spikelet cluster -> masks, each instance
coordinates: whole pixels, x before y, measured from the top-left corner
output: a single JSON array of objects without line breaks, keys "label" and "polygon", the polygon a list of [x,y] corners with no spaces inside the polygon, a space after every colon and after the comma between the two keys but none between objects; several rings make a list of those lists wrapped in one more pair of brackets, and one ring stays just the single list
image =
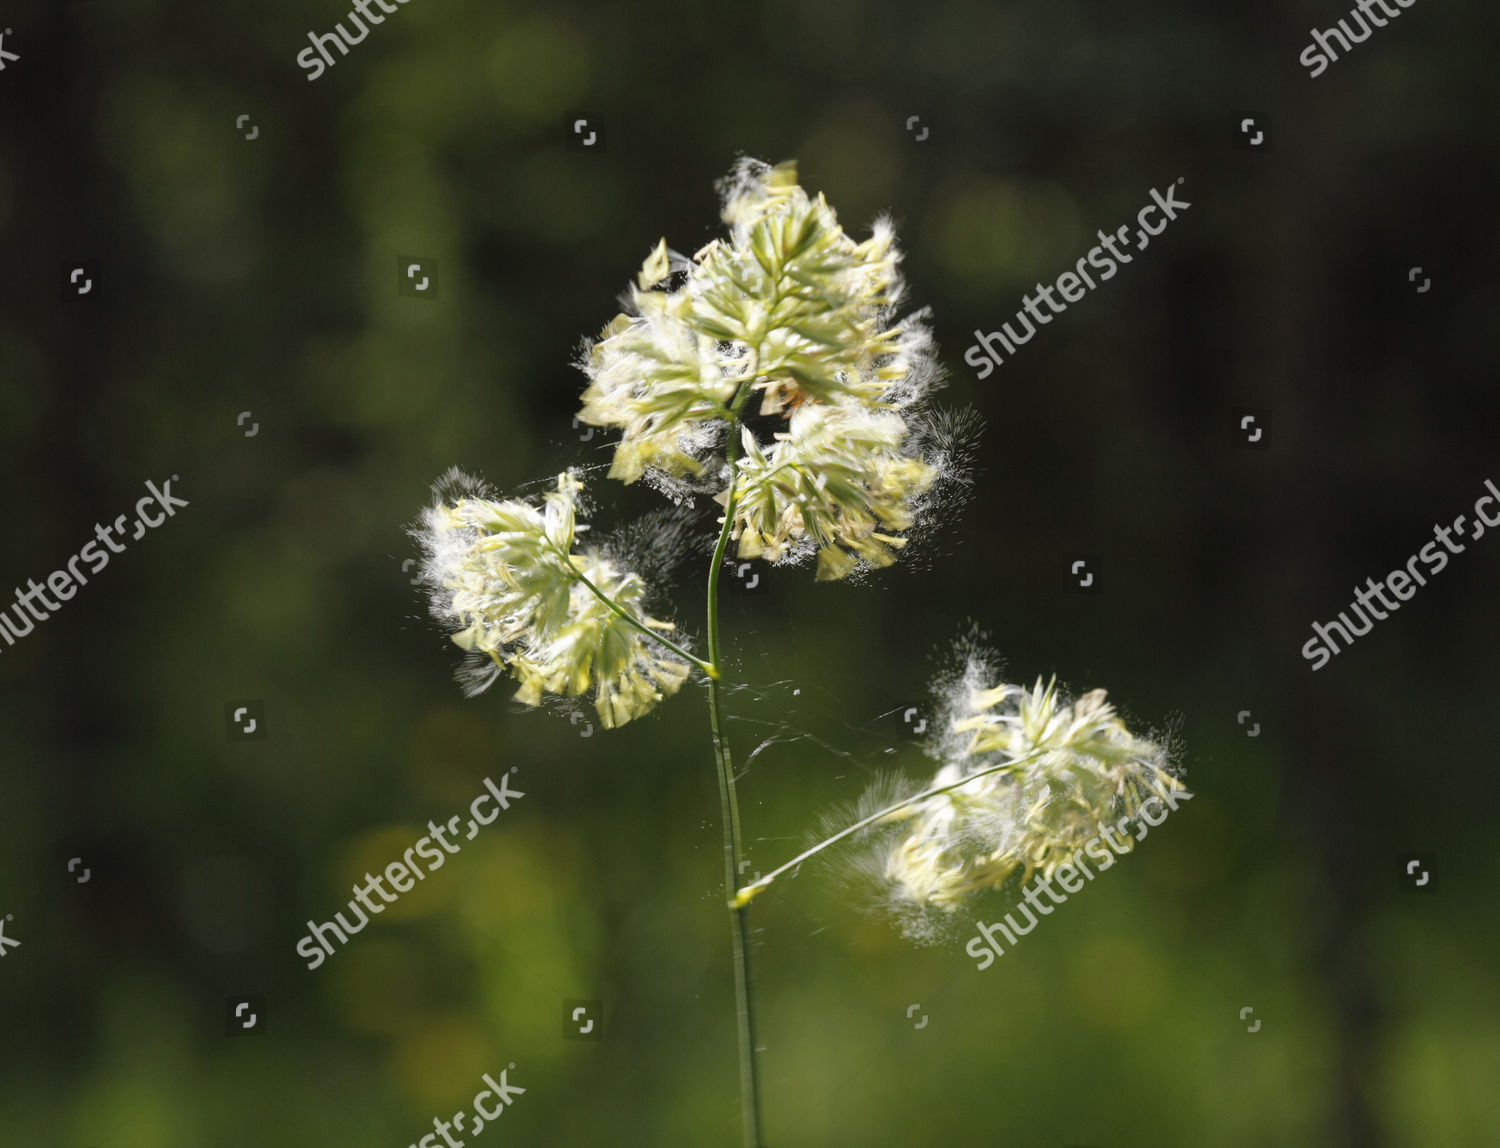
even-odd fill
[{"label": "spikelet cluster", "polygon": [[[1044,686],[1039,678],[1031,689],[1009,684],[988,687],[979,677],[983,668],[973,663],[957,686],[939,748],[945,762],[928,788],[961,783],[949,791],[917,800],[890,815],[905,825],[886,857],[886,874],[898,901],[909,907],[953,910],[979,890],[997,888],[1019,867],[1023,885],[1036,870],[1048,877],[1091,839],[1116,826],[1121,818],[1135,820],[1146,800],[1185,788],[1168,769],[1166,751],[1159,745],[1133,735],[1098,688],[1069,703],[1059,695],[1055,680]],[[964,784],[962,778],[997,765],[1004,767]]]},{"label": "spikelet cluster", "polygon": [[670,637],[674,626],[646,614],[647,583],[593,548],[577,548],[577,508],[583,484],[571,473],[561,474],[540,507],[523,500],[496,501],[479,483],[452,472],[445,483],[462,494],[449,500],[441,492],[412,531],[424,550],[423,572],[431,593],[431,612],[452,631],[455,644],[481,657],[484,670],[469,673],[467,693],[478,693],[506,670],[520,682],[516,699],[534,707],[547,694],[578,698],[591,690],[602,726],[613,729],[645,714],[686,680],[690,668],[610,609],[588,583],[646,625]]},{"label": "spikelet cluster", "polygon": [[[630,294],[630,308],[611,322],[589,348],[582,366],[589,379],[579,420],[620,431],[609,475],[630,483],[648,473],[699,483],[732,512],[738,557],[782,561],[816,551],[818,578],[842,578],[860,565],[889,565],[912,522],[912,503],[932,486],[937,470],[917,454],[908,420],[939,377],[924,316],[893,317],[903,290],[892,226],[882,218],[863,243],[846,236],[822,195],[812,198],[798,185],[795,165],[743,161],[720,186],[729,237],[711,242],[690,259],[672,254],[663,240],[647,259]],[[740,423],[741,411],[758,395],[758,412],[774,428],[764,443]]]}]

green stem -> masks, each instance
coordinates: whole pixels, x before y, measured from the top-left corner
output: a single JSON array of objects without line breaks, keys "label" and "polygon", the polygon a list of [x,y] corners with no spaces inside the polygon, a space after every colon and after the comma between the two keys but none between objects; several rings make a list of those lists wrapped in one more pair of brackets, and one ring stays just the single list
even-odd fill
[{"label": "green stem", "polygon": [[1013,759],[973,772],[954,782],[932,787],[916,795],[893,804],[847,827],[831,837],[812,847],[753,883],[738,890],[733,903],[740,906],[745,905],[779,876],[839,841],[894,813],[912,806],[924,799],[952,791],[982,777],[1021,765],[1047,751],[1039,750],[1019,758]]},{"label": "green stem", "polygon": [[[709,707],[719,786],[724,850],[725,892],[731,920],[734,976],[737,1010],[743,1148],[761,1148],[761,1118],[756,1056],[756,1040],[752,990],[750,932],[746,908],[729,897],[737,887],[742,851],[742,839],[731,752],[725,725],[721,682],[716,673],[708,683]],[[719,576],[733,525],[737,499],[738,415],[744,399],[738,398],[731,407],[735,417],[730,423],[726,448],[729,484],[722,528],[714,551],[707,586],[707,637],[710,661],[717,667],[721,663],[718,600]]]},{"label": "green stem", "polygon": [[726,457],[730,485],[722,528],[714,551],[707,586],[707,633],[709,660],[701,660],[642,623],[602,591],[549,536],[543,538],[588,589],[617,616],[658,643],[701,668],[707,674],[710,718],[719,783],[724,846],[726,904],[731,918],[738,1025],[743,1148],[761,1148],[760,1128],[761,1120],[751,975],[750,935],[746,909],[729,896],[737,887],[743,847],[731,752],[725,726],[722,695],[718,601],[719,575],[732,529],[737,501],[738,417],[750,393],[743,384],[753,380],[758,353],[752,356],[751,372],[743,378],[728,412],[730,417]]}]

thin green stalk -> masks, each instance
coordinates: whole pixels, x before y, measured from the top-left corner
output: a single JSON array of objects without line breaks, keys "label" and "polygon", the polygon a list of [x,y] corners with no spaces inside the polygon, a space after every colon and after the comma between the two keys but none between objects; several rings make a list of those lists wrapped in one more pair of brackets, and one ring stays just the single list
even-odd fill
[{"label": "thin green stalk", "polygon": [[[724,847],[725,889],[731,921],[734,973],[737,1007],[743,1148],[761,1148],[761,1115],[756,1058],[756,1040],[752,990],[750,934],[746,908],[731,899],[737,884],[742,851],[742,840],[732,758],[724,720],[721,682],[716,674],[708,682],[710,719],[718,774]],[[729,479],[729,495],[726,501],[723,525],[713,555],[707,586],[707,638],[710,661],[716,666],[721,664],[718,601],[718,581],[734,519],[736,500],[738,441],[736,422],[743,399],[731,407],[736,417],[730,424],[726,449]]]},{"label": "thin green stalk", "polygon": [[732,929],[734,975],[737,1005],[743,1148],[761,1148],[761,1120],[752,989],[750,938],[746,909],[732,898],[738,879],[743,848],[731,752],[725,726],[722,698],[718,601],[718,579],[735,517],[739,438],[737,433],[739,413],[751,392],[743,387],[756,376],[752,365],[728,411],[731,417],[726,450],[730,491],[726,504],[723,525],[713,555],[707,585],[707,633],[709,660],[701,660],[645,625],[609,597],[573,564],[569,556],[548,537],[547,543],[573,570],[574,576],[620,618],[658,643],[701,668],[708,677],[710,719],[719,784],[725,857],[725,888]]}]

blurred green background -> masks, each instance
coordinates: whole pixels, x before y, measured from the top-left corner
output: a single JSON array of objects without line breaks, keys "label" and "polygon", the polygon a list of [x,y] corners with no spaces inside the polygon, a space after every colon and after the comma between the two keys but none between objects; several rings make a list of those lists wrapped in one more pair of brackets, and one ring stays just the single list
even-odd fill
[{"label": "blurred green background", "polygon": [[[513,704],[508,684],[465,701],[450,677],[457,657],[401,568],[428,482],[456,463],[506,490],[609,455],[569,423],[583,379],[569,364],[659,236],[689,254],[719,231],[713,184],[740,154],[792,159],[858,238],[883,210],[896,219],[913,304],[932,306],[954,406],[973,405],[987,421],[970,505],[909,560],[859,586],[814,584],[809,571],[775,571],[725,604],[739,758],[764,742],[740,788],[756,869],[788,859],[820,816],[858,798],[880,770],[931,771],[902,716],[970,620],[987,630],[1016,681],[1054,673],[1078,691],[1102,685],[1141,729],[1178,724],[1193,800],[1113,873],[983,973],[953,940],[922,949],[854,906],[836,872],[807,870],[754,903],[769,1145],[1476,1146],[1500,1143],[1500,983],[1495,980],[1495,541],[1478,541],[1401,611],[1316,675],[1298,653],[1312,624],[1413,553],[1500,476],[1493,344],[1498,13],[1477,4],[1419,3],[1313,81],[1296,61],[1309,32],[1347,15],[1340,0],[1259,5],[823,1],[628,5],[411,0],[314,83],[294,63],[308,36],[347,18],[341,0],[194,5],[164,0],[11,5],[0,86],[0,464],[6,482],[3,585],[43,578],[168,475],[190,506],[127,550],[38,631],[0,654],[0,917],[19,946],[0,959],[0,1142],[79,1148],[412,1144],[504,1068],[526,1090],[481,1144],[729,1145],[737,1142],[733,1017],[715,790],[701,686],[609,735]],[[389,861],[510,766],[526,799],[314,972],[293,951],[308,919],[329,920],[357,876]],[[1180,175],[1186,215],[982,383],[961,359],[967,346]],[[703,556],[675,572],[669,613],[701,635]],[[562,1040],[563,998],[604,1001],[602,1042]],[[1061,593],[1063,553],[1103,555],[1102,595]],[[224,702],[264,699],[266,740],[229,741]],[[268,1032],[226,1036],[226,998],[265,994]],[[437,260],[437,299],[398,295],[398,256]],[[1272,412],[1269,450],[1233,447],[1238,406]],[[1437,888],[1401,895],[1401,851],[1435,854]],[[603,530],[655,505],[597,482]],[[98,293],[65,301],[62,268],[97,259]],[[1271,124],[1269,152],[1233,146],[1240,111]],[[601,129],[597,152],[569,146],[577,117]]]}]

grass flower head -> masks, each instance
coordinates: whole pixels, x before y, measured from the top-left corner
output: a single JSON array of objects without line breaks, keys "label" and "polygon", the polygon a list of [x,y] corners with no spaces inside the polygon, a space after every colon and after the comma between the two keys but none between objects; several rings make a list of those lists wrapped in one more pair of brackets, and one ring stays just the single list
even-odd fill
[{"label": "grass flower head", "polygon": [[[892,225],[882,218],[862,243],[846,235],[823,196],[811,197],[798,185],[795,164],[769,165],[746,159],[720,185],[729,236],[706,245],[691,260],[671,253],[663,240],[648,257],[629,296],[630,308],[607,326],[580,364],[589,378],[579,419],[621,431],[609,475],[630,483],[647,474],[705,484],[728,513],[740,559],[794,560],[816,553],[819,579],[841,578],[860,566],[888,566],[912,522],[914,505],[938,477],[937,467],[920,457],[909,420],[939,379],[925,313],[896,320],[895,309],[904,292]],[[742,422],[745,406],[758,395],[758,417],[771,427],[764,441]]]},{"label": "grass flower head", "polygon": [[[433,615],[453,630],[452,641],[478,657],[461,673],[468,695],[480,692],[507,670],[521,683],[515,697],[533,707],[547,694],[578,698],[591,691],[602,726],[617,727],[649,712],[665,696],[676,692],[689,675],[689,667],[642,631],[652,630],[668,641],[675,627],[644,612],[649,589],[644,581],[592,548],[579,548],[577,513],[582,484],[571,472],[560,475],[540,507],[522,500],[496,501],[482,485],[454,470],[434,488],[440,492],[412,532],[421,544]],[[444,487],[458,495],[444,497]]]},{"label": "grass flower head", "polygon": [[981,889],[998,888],[1020,867],[1023,885],[1038,869],[1047,878],[1089,841],[1124,819],[1136,819],[1147,800],[1185,789],[1169,769],[1164,747],[1132,734],[1099,688],[1069,703],[1059,693],[1055,680],[1044,686],[1039,678],[1031,689],[1009,684],[988,687],[980,678],[983,668],[973,661],[957,686],[938,745],[944,764],[928,788],[944,790],[901,807],[889,819],[905,823],[905,831],[889,849],[885,874],[899,902],[914,910],[929,907],[952,911]]}]

